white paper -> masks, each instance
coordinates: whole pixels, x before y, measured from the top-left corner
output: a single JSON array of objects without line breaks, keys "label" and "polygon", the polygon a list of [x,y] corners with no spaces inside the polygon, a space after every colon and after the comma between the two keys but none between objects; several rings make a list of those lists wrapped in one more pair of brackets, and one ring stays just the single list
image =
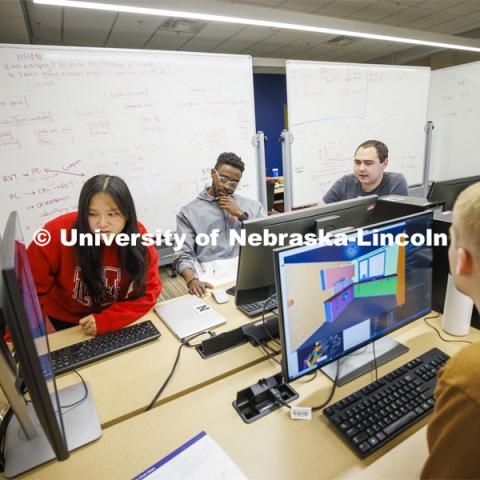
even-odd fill
[{"label": "white paper", "polygon": [[232,460],[228,456],[222,448],[210,437],[204,432],[201,433],[183,445],[166,457],[137,476],[134,480],[196,480],[200,479],[219,480],[247,480],[247,478]]},{"label": "white paper", "polygon": [[238,256],[229,259],[213,260],[215,261],[201,263],[197,262],[195,266],[196,274],[200,281],[211,283],[214,287],[235,281],[236,280],[238,264]]}]

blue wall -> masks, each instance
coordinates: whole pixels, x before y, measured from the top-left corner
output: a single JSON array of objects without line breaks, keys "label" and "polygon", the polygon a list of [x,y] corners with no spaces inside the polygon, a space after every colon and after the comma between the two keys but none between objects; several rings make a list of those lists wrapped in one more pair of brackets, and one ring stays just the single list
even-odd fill
[{"label": "blue wall", "polygon": [[281,144],[278,139],[284,127],[284,107],[287,103],[286,86],[286,75],[282,74],[254,74],[254,95],[255,105],[256,131],[263,131],[267,137],[268,141],[265,146],[265,150],[267,173],[270,177],[272,168],[278,168],[280,176],[282,173],[282,165]]}]

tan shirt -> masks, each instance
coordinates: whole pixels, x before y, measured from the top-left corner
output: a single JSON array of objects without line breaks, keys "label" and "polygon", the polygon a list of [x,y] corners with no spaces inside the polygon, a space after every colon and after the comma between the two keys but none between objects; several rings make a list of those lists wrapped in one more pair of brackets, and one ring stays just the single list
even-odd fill
[{"label": "tan shirt", "polygon": [[434,416],[428,428],[427,437],[430,454],[421,474],[421,479],[480,479],[480,343],[465,347],[450,359],[440,373],[435,394],[436,402]]}]

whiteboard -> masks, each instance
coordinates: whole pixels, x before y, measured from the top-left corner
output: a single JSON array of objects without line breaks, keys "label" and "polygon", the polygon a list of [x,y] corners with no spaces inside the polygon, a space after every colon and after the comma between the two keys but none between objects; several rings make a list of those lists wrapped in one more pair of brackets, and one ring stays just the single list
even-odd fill
[{"label": "whiteboard", "polygon": [[480,174],[480,163],[476,142],[479,133],[480,117],[480,61],[468,64],[432,71],[429,104],[429,119],[433,121],[432,146],[430,160],[429,179],[439,181],[471,176]]},{"label": "whiteboard", "polygon": [[389,162],[388,171],[404,173],[409,185],[419,185],[423,179],[425,136],[424,128],[426,123],[430,69],[426,67],[411,67],[321,62],[286,61],[289,131],[294,135],[291,147],[292,175],[292,202],[294,207],[318,202],[338,178],[353,171],[353,157],[356,147],[365,140],[375,139],[385,142],[389,149]]},{"label": "whiteboard", "polygon": [[175,216],[180,207],[194,198],[210,181],[210,170],[219,154],[224,151],[234,151],[247,164],[239,189],[239,194],[258,199],[256,156],[251,140],[255,132],[252,61],[250,56],[155,51],[34,46],[4,45],[0,47],[0,229],[3,230],[9,211],[19,211],[26,240],[30,240],[35,230],[51,218],[68,211],[76,210],[79,192],[84,182],[94,174],[105,173],[121,176],[129,186],[136,204],[137,215],[150,232],[175,228]]}]

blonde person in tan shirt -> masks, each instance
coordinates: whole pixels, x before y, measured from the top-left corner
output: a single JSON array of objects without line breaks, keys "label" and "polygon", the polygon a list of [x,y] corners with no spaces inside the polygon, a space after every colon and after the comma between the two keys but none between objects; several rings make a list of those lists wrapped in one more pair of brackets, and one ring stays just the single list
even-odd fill
[{"label": "blonde person in tan shirt", "polygon": [[[480,479],[480,342],[464,348],[449,360],[439,374],[436,392],[436,402],[434,415],[427,432],[429,455],[421,474],[421,479]],[[480,183],[476,183],[461,193],[454,207],[449,254],[450,269],[457,289],[472,298],[477,308],[480,309]]]}]

